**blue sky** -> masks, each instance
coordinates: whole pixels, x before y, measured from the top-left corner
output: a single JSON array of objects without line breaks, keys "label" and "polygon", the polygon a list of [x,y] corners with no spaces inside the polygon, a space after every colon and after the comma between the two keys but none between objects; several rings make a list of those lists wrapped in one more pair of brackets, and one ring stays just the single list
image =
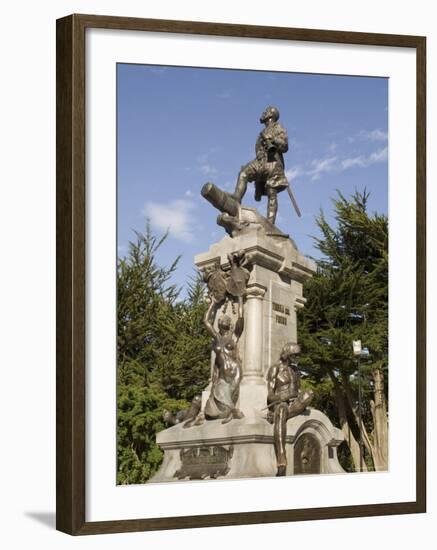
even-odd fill
[{"label": "blue sky", "polygon": [[[279,195],[278,227],[291,236],[304,254],[317,257],[311,236],[319,235],[314,219],[322,207],[329,219],[332,212],[331,200],[337,189],[347,196],[366,187],[370,194],[370,210],[387,214],[388,202],[388,104],[388,80],[380,78],[196,68],[187,68],[124,64],[117,65],[118,191],[118,255],[124,256],[134,235],[133,230],[143,231],[148,217],[155,233],[160,236],[168,227],[170,234],[157,259],[163,264],[169,265],[178,254],[183,254],[174,280],[181,286],[194,271],[193,257],[224,236],[224,230],[215,224],[217,211],[200,196],[200,188],[208,180],[229,191],[233,190],[240,167],[254,157],[254,145],[260,129],[259,116],[267,105],[277,105],[281,114],[280,120],[289,135],[289,151],[285,156],[286,170],[303,217],[297,219],[286,191]],[[243,203],[260,208],[265,214],[266,204],[253,201],[253,184],[249,184]]]}]

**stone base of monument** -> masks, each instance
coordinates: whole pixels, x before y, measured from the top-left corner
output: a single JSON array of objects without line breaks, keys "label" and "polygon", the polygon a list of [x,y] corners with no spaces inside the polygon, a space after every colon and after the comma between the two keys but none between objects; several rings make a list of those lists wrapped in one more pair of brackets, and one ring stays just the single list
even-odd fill
[{"label": "stone base of monument", "polygon": [[[157,442],[164,452],[164,458],[160,469],[149,482],[168,482],[182,480],[255,478],[260,477],[272,477],[276,475],[276,460],[273,441],[273,426],[262,417],[249,417],[223,424],[221,420],[207,421],[202,425],[184,429],[181,423],[157,434]],[[287,426],[287,455],[288,465],[286,475],[340,473],[344,472],[337,459],[337,447],[344,440],[343,432],[334,427],[326,415],[315,409],[308,409],[305,413],[289,420]]]}]

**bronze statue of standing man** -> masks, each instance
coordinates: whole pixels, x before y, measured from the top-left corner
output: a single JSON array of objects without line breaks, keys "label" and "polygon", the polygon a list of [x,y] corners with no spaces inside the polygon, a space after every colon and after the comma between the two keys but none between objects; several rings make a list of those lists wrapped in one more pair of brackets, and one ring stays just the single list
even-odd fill
[{"label": "bronze statue of standing man", "polygon": [[286,131],[279,122],[279,110],[273,106],[268,106],[261,116],[259,121],[266,126],[258,136],[255,148],[256,158],[243,166],[239,174],[233,197],[240,203],[246,192],[248,182],[255,182],[255,200],[260,201],[263,195],[268,197],[267,219],[275,225],[278,206],[277,193],[290,187],[284,172],[285,168],[283,154],[288,151],[288,137]]}]

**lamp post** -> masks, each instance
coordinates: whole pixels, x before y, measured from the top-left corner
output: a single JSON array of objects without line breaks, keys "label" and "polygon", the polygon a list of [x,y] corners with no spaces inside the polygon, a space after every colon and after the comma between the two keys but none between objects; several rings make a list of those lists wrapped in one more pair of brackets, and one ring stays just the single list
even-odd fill
[{"label": "lamp post", "polygon": [[362,427],[362,402],[361,379],[361,363],[360,359],[363,352],[361,340],[353,341],[353,350],[354,354],[357,358],[358,376],[358,397],[359,411],[358,409],[359,417],[359,438],[360,460],[360,472],[364,471],[363,470],[363,450]]}]

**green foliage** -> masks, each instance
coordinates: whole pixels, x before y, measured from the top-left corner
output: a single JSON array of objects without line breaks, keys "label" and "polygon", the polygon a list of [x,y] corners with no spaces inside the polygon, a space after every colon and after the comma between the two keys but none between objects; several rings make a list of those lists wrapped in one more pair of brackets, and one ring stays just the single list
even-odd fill
[{"label": "green foliage", "polygon": [[[118,383],[117,401],[118,411],[117,419],[118,427],[117,433],[118,443],[118,470],[117,481],[121,484],[143,483],[155,472],[161,463],[162,453],[155,441],[155,433],[163,429],[162,414],[164,408],[170,409],[176,409],[183,405],[180,401],[170,402],[156,384],[145,385],[141,376],[135,384],[132,379],[130,384]],[[124,364],[124,370],[130,370],[130,365]],[[137,365],[133,364],[133,370],[137,369]]]},{"label": "green foliage", "polygon": [[385,368],[388,354],[388,227],[387,218],[376,214],[369,216],[366,210],[368,193],[354,193],[351,201],[346,200],[340,193],[334,204],[337,226],[332,229],[322,212],[316,220],[323,236],[316,239],[316,246],[325,256],[317,262],[318,272],[305,285],[306,306],[299,316],[299,339],[305,352],[302,358],[302,363],[316,379],[324,379],[327,367],[337,373],[352,375],[356,370],[356,363],[352,351],[352,340],[359,339],[371,350],[373,365],[377,362]]},{"label": "green foliage", "polygon": [[117,284],[118,345],[118,364],[131,360],[144,364],[152,365],[155,360],[158,347],[157,340],[173,304],[179,295],[179,290],[169,282],[177,266],[179,258],[168,268],[159,267],[156,262],[156,253],[165,241],[167,234],[158,240],[152,234],[148,225],[144,236],[136,232],[137,240],[129,243],[129,251],[127,257],[118,261]]},{"label": "green foliage", "polygon": [[190,401],[206,387],[210,372],[210,361],[211,339],[204,327],[203,321],[206,305],[204,301],[203,284],[200,276],[196,275],[189,284],[188,295],[186,299],[176,304],[172,309],[172,318],[170,323],[166,324],[165,331],[161,340],[160,356],[155,364],[159,374],[162,387],[168,396],[175,398],[182,398]]},{"label": "green foliage", "polygon": [[315,393],[310,407],[323,411],[334,424],[338,424],[337,417],[338,419],[337,411],[333,397],[333,383],[328,377],[317,381],[312,377],[302,379],[301,385],[304,390],[311,390]]},{"label": "green foliage", "polygon": [[117,456],[118,462],[117,483],[122,484],[144,483],[157,471],[162,459],[162,453],[155,441],[156,433],[164,428],[162,417],[164,409],[174,412],[188,407],[191,399],[205,387],[209,378],[210,362],[210,339],[203,326],[202,319],[206,307],[203,296],[203,283],[197,274],[190,283],[186,299],[180,300],[180,291],[170,282],[179,258],[168,268],[159,266],[156,260],[157,251],[165,242],[167,235],[158,240],[147,227],[145,235],[137,233],[137,241],[130,243],[128,255],[118,262],[117,280],[118,322],[117,357]]}]

